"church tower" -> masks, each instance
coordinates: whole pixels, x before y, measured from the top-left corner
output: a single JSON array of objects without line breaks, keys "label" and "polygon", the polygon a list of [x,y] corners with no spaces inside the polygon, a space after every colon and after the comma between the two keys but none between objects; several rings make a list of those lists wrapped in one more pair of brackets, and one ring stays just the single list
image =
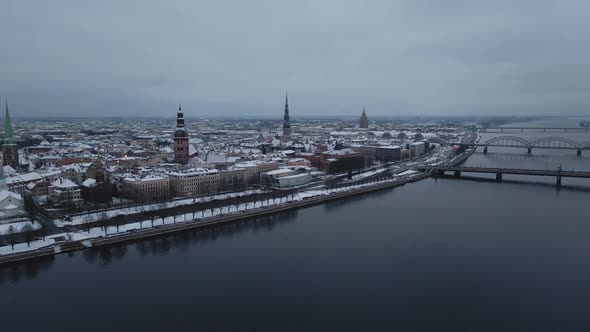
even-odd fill
[{"label": "church tower", "polygon": [[284,141],[288,141],[290,140],[291,132],[290,118],[289,114],[288,101],[288,97],[286,92],[285,105],[284,111],[283,126],[283,133],[282,140]]},{"label": "church tower", "polygon": [[359,121],[359,128],[366,129],[367,129],[369,125],[368,118],[365,111],[365,109],[363,106],[363,111]]},{"label": "church tower", "polygon": [[187,164],[189,155],[189,139],[188,134],[185,128],[185,124],[182,110],[180,103],[177,114],[177,122],[176,129],[174,133],[174,162],[181,164]]},{"label": "church tower", "polygon": [[8,165],[18,171],[19,167],[18,145],[16,143],[13,132],[9,113],[7,101],[6,100],[5,109],[5,129],[3,145],[2,151],[3,153],[3,165]]}]

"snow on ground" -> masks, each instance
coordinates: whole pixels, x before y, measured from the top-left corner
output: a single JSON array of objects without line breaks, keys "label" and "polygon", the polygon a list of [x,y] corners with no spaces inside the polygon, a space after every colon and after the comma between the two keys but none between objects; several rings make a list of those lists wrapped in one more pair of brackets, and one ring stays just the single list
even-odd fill
[{"label": "snow on ground", "polygon": [[408,170],[400,173],[395,174],[395,176],[402,176],[413,175],[418,173],[420,172],[412,170]]},{"label": "snow on ground", "polygon": [[240,192],[221,194],[197,198],[190,198],[152,204],[139,206],[123,207],[123,208],[104,211],[99,211],[88,214],[84,214],[72,216],[72,221],[66,221],[58,219],[53,221],[57,227],[61,227],[69,225],[77,225],[112,218],[121,215],[125,215],[136,214],[142,212],[154,211],[188,205],[200,202],[207,202],[213,200],[219,200],[250,195],[265,192],[261,190],[248,190]]},{"label": "snow on ground", "polygon": [[4,246],[0,246],[0,255],[3,255],[16,253],[34,250],[51,245],[56,242],[52,239],[46,238],[45,240],[31,241],[30,246],[27,245],[27,243],[23,243],[15,244],[14,249],[12,249],[10,245]]},{"label": "snow on ground", "polygon": [[376,175],[383,172],[387,170],[388,169],[379,169],[375,170],[367,172],[352,176],[352,181],[356,181],[359,180],[372,176]]},{"label": "snow on ground", "polygon": [[2,235],[7,234],[10,227],[12,227],[14,233],[18,233],[22,232],[22,228],[26,225],[30,225],[31,226],[36,230],[41,228],[41,225],[38,223],[33,223],[30,221],[20,221],[22,222],[17,222],[5,224],[0,224],[0,235]]},{"label": "snow on ground", "polygon": [[88,247],[92,246],[90,239],[108,236],[112,236],[141,229],[146,229],[181,222],[198,222],[206,219],[224,214],[231,214],[243,211],[268,207],[283,204],[294,201],[300,201],[312,197],[347,191],[395,181],[394,179],[388,179],[364,184],[351,184],[342,188],[306,190],[289,196],[283,197],[275,201],[269,200],[256,202],[256,206],[252,203],[246,203],[239,204],[237,208],[233,205],[224,207],[199,211],[194,214],[191,212],[168,217],[160,218],[150,219],[132,223],[117,226],[95,227],[86,230],[67,233],[54,234],[42,240],[31,241],[30,246],[25,243],[20,243],[15,245],[13,250],[10,245],[6,246],[0,246],[0,255],[29,251],[47,246],[54,245],[54,249],[56,253],[61,252],[61,247],[55,244],[55,239],[62,237],[69,241],[81,241],[84,246]]}]

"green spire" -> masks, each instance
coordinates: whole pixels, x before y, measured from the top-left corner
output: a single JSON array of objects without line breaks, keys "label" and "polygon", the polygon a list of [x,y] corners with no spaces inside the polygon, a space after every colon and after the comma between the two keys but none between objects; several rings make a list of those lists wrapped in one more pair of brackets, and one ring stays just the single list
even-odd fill
[{"label": "green spire", "polygon": [[5,109],[5,127],[4,144],[14,144],[15,142],[9,113],[7,101],[6,100]]}]

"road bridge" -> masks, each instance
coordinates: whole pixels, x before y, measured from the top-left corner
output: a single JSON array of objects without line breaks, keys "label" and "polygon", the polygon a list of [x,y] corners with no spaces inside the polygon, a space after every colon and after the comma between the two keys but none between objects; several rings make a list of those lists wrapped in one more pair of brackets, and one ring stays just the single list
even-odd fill
[{"label": "road bridge", "polygon": [[555,177],[557,186],[561,186],[561,180],[563,177],[576,178],[590,178],[590,172],[578,171],[565,171],[560,168],[553,170],[529,169],[506,168],[484,167],[473,167],[451,166],[425,166],[420,168],[423,171],[433,171],[436,175],[443,176],[447,172],[452,172],[455,177],[460,177],[462,173],[473,173],[496,174],[496,181],[502,181],[503,174],[538,176],[544,176]]}]

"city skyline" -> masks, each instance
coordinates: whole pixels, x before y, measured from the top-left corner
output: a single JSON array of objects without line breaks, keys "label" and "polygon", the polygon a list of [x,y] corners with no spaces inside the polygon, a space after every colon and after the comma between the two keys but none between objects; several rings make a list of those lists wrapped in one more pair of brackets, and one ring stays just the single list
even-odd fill
[{"label": "city skyline", "polygon": [[298,116],[358,116],[364,104],[371,116],[536,115],[585,115],[588,107],[584,92],[590,87],[584,33],[588,26],[584,14],[590,5],[580,0],[557,5],[550,1],[526,1],[516,4],[506,1],[475,5],[465,0],[442,4],[432,1],[372,2],[368,4],[353,2],[253,3],[209,3],[177,2],[168,6],[129,2],[103,6],[57,3],[37,3],[33,6],[17,1],[9,1],[4,7],[7,14],[0,24],[4,68],[0,88],[0,98],[8,98],[17,117],[24,113],[30,116],[161,116],[182,96],[187,117],[210,116],[271,116],[281,111],[282,95],[287,89],[292,97],[291,111]]}]

